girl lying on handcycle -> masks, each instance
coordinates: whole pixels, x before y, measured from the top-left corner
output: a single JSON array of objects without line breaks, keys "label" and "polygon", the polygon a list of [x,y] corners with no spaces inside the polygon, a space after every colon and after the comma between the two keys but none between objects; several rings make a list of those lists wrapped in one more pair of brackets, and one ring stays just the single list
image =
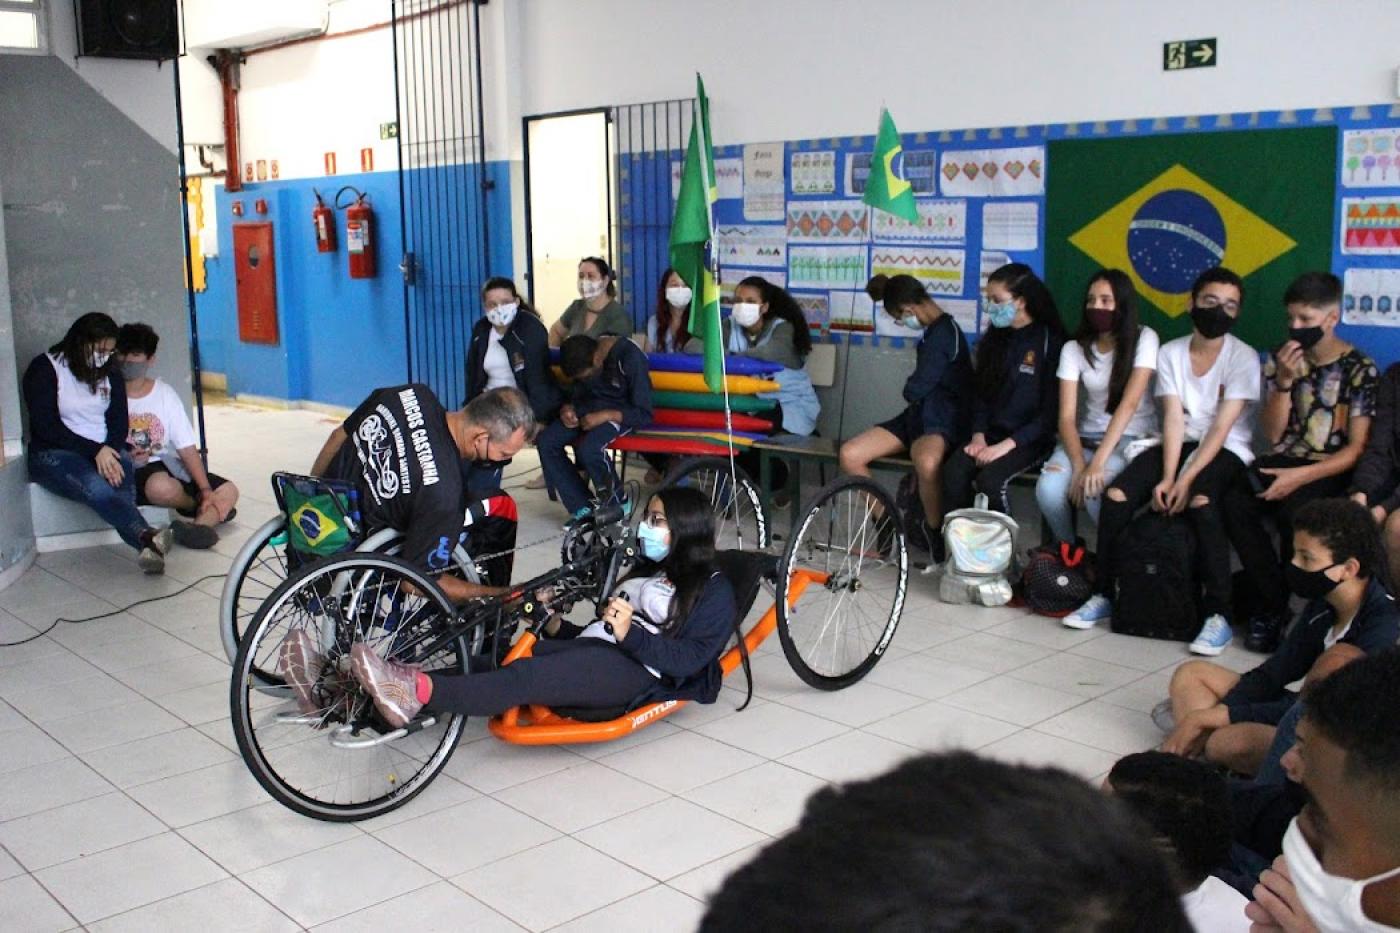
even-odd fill
[{"label": "girl lying on handcycle", "polygon": [[[492,670],[489,659],[478,659],[483,669],[466,674],[433,673],[383,658],[361,641],[351,648],[351,670],[388,724],[401,729],[425,709],[434,713],[491,716],[519,706],[625,707],[661,699],[679,699],[710,703],[717,699],[723,678],[718,659],[735,630],[736,597],[730,582],[715,569],[713,506],[706,494],[691,488],[667,488],[652,496],[637,532],[643,559],[615,589],[600,619],[579,627],[556,615],[544,629],[550,637],[535,645],[533,655]],[[300,629],[284,642],[284,670],[317,670],[320,666],[311,638]],[[306,678],[290,678],[304,711],[317,708]]]}]

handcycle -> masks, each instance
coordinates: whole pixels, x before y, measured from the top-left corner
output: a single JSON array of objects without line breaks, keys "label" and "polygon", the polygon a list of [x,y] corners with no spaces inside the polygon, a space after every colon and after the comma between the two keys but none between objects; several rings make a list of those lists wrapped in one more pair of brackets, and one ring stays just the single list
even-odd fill
[{"label": "handcycle", "polygon": [[[424,713],[403,728],[390,727],[349,672],[350,647],[361,642],[385,657],[442,673],[464,673],[473,655],[509,664],[529,656],[550,615],[585,602],[600,610],[618,577],[637,554],[632,531],[619,508],[601,509],[571,524],[562,537],[560,567],[516,586],[508,595],[455,607],[427,574],[387,554],[350,553],[306,566],[285,580],[262,605],[240,644],[229,685],[232,722],[240,753],[259,783],[280,803],[302,814],[324,820],[353,821],[387,813],[419,795],[447,763],[461,738],[465,716]],[[723,552],[718,563],[736,588],[735,642],[719,661],[728,676],[776,629],[787,661],[802,680],[817,689],[838,690],[863,678],[887,650],[901,617],[909,571],[907,547],[888,493],[867,479],[847,476],[822,489],[802,512],[781,558],[758,552]],[[490,720],[489,731],[503,741],[528,745],[609,741],[655,723],[684,707],[684,701],[665,700],[632,708],[608,710],[517,708]],[[308,685],[319,708],[304,714],[283,679],[278,686],[262,682],[259,672],[277,672],[280,646],[296,630],[310,635],[322,660]],[[765,579],[774,591],[774,604],[746,631],[740,627]]]}]

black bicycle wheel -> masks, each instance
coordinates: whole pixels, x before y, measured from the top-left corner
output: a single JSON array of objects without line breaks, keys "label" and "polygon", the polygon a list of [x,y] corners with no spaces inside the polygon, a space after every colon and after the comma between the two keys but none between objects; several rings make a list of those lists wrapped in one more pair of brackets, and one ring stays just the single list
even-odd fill
[{"label": "black bicycle wheel", "polygon": [[[867,477],[846,476],[824,487],[804,509],[782,558],[779,574],[778,630],[783,651],[793,670],[809,685],[824,690],[840,689],[861,679],[876,664],[892,640],[902,612],[908,581],[908,556],[906,540],[891,496]],[[793,602],[788,602],[800,571],[809,571],[821,578],[811,580]]]},{"label": "black bicycle wheel", "polygon": [[763,550],[770,546],[770,526],[757,486],[743,469],[727,459],[716,457],[685,459],[671,469],[663,481],[663,486],[678,486],[698,489],[708,496],[714,508],[716,531],[716,548],[722,550]]},{"label": "black bicycle wheel", "polygon": [[[424,657],[425,637],[441,636],[456,617],[451,603],[428,577],[406,562],[382,555],[356,553],[325,560],[295,573],[272,594],[245,635],[235,661],[230,690],[231,714],[239,751],[257,780],[276,800],[295,811],[321,820],[350,821],[377,816],[403,805],[426,787],[451,757],[466,719],[460,716],[421,717],[406,730],[394,730],[380,718],[368,696],[350,674],[350,647],[362,642],[386,658],[416,664],[429,671],[461,672],[468,650],[460,638]],[[308,646],[307,685],[316,710],[304,713],[290,684],[274,690],[258,684],[256,670],[273,670],[283,679],[291,671],[282,652],[294,640]]]}]

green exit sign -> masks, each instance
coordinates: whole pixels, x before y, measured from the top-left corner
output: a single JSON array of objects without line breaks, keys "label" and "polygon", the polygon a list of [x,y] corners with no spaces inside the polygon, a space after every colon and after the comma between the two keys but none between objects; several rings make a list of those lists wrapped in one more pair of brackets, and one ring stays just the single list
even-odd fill
[{"label": "green exit sign", "polygon": [[1203,67],[1215,67],[1217,60],[1217,38],[1185,40],[1164,43],[1163,62],[1164,70],[1171,71]]},{"label": "green exit sign", "polygon": [[399,126],[397,121],[380,124],[380,136],[381,140],[385,140],[397,138],[399,134]]}]

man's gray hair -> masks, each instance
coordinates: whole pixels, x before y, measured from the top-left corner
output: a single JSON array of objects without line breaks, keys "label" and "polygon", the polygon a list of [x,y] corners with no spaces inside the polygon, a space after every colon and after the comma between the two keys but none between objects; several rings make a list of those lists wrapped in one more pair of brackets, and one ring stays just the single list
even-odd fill
[{"label": "man's gray hair", "polygon": [[528,398],[520,389],[509,387],[501,387],[484,392],[465,405],[464,412],[467,422],[486,430],[491,441],[495,443],[505,443],[518,429],[524,429],[526,442],[533,441],[538,426]]}]

